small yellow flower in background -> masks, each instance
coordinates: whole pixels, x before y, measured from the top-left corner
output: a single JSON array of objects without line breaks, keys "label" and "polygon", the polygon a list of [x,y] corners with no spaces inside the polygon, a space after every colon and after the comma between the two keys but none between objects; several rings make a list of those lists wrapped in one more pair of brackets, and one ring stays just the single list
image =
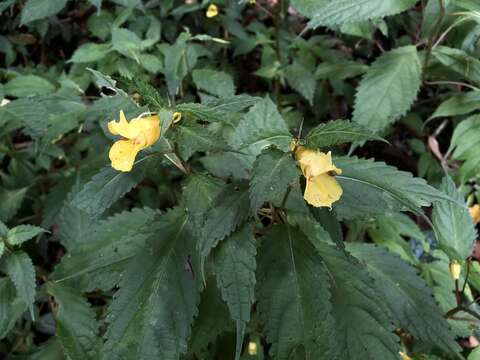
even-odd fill
[{"label": "small yellow flower in background", "polygon": [[180,112],[174,112],[173,115],[173,123],[175,123],[175,124],[181,121],[182,117],[182,113]]},{"label": "small yellow flower in background", "polygon": [[480,205],[478,204],[476,204],[469,208],[471,216],[472,217],[475,224],[476,224],[480,223]]},{"label": "small yellow flower in background", "polygon": [[307,149],[301,145],[295,148],[295,155],[300,165],[303,174],[307,181],[304,195],[304,199],[311,205],[315,207],[331,207],[334,202],[338,201],[343,193],[342,189],[335,178],[335,175],[339,175],[343,172],[333,164],[331,152],[323,153],[315,150]]},{"label": "small yellow flower in background", "polygon": [[129,123],[121,110],[119,123],[113,120],[108,123],[108,130],[114,135],[119,135],[123,138],[115,142],[109,152],[109,157],[113,168],[120,171],[126,172],[131,171],[137,154],[142,150],[154,144],[160,138],[160,118],[156,115],[134,118]]},{"label": "small yellow flower in background", "polygon": [[206,12],[206,17],[208,18],[212,18],[217,16],[218,14],[218,7],[214,4],[210,4]]},{"label": "small yellow flower in background", "polygon": [[256,0],[249,0],[249,4],[254,5],[256,4]]},{"label": "small yellow flower in background", "polygon": [[248,345],[248,353],[250,356],[254,356],[257,355],[257,344],[255,342],[251,341],[250,341]]},{"label": "small yellow flower in background", "polygon": [[455,260],[454,260],[450,262],[449,266],[449,270],[451,275],[454,280],[458,280],[460,279],[461,269],[461,265]]},{"label": "small yellow flower in background", "polygon": [[413,360],[412,358],[405,353],[403,352],[399,352],[399,354],[403,360]]}]

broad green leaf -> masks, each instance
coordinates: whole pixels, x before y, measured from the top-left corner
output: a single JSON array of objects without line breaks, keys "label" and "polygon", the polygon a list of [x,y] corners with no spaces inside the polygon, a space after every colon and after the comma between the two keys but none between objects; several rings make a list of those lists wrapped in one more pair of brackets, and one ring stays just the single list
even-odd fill
[{"label": "broad green leaf", "polygon": [[382,248],[367,244],[350,244],[347,248],[355,256],[363,262],[371,276],[375,279],[375,283],[378,288],[379,293],[383,298],[386,305],[389,309],[396,325],[412,334],[415,339],[426,343],[435,348],[439,348],[446,353],[450,354],[453,358],[461,358],[459,353],[461,349],[455,340],[454,334],[450,332],[449,325],[445,319],[443,314],[433,299],[433,294],[424,281],[417,274],[417,270]]},{"label": "broad green leaf", "polygon": [[5,338],[10,331],[14,326],[16,322],[20,319],[27,308],[26,303],[17,296],[17,292],[14,285],[10,279],[5,277],[0,279],[0,339]]},{"label": "broad green leaf", "polygon": [[28,0],[25,4],[22,10],[21,17],[21,25],[24,25],[33,21],[46,18],[56,14],[62,10],[65,7],[68,0]]},{"label": "broad green leaf", "polygon": [[291,0],[290,4],[291,3],[292,7],[305,17],[312,17],[317,14],[320,9],[331,0]]},{"label": "broad green leaf", "polygon": [[308,99],[309,104],[313,106],[313,102],[317,83],[316,79],[312,75],[312,71],[308,69],[299,63],[295,61],[293,64],[286,67],[285,72],[285,76],[289,85],[296,91],[302,95],[307,101]]},{"label": "broad green leaf", "polygon": [[324,264],[323,271],[329,273],[332,313],[334,320],[332,327],[329,331],[334,337],[336,344],[337,359],[350,360],[366,359],[373,360],[398,360],[399,354],[398,340],[393,333],[394,329],[392,325],[389,312],[382,297],[378,292],[373,279],[367,274],[366,270],[339,250],[325,243],[317,242],[316,247],[322,257]]},{"label": "broad green leaf", "polygon": [[463,183],[480,172],[480,116],[476,115],[463,121],[456,126],[450,144],[449,153],[453,151],[452,157],[456,160],[460,161],[464,161],[460,169],[460,173]]},{"label": "broad green leaf", "polygon": [[198,89],[206,91],[211,94],[220,97],[229,97],[234,96],[235,92],[235,85],[231,76],[225,72],[207,69],[197,69],[192,72],[192,77],[195,84]]},{"label": "broad green leaf", "polygon": [[35,289],[36,285],[35,278],[35,271],[31,259],[26,253],[19,251],[20,252],[11,253],[5,257],[6,272],[14,284],[18,295],[23,301],[29,309],[32,319],[34,319],[33,305],[35,294]]},{"label": "broad green leaf", "polygon": [[268,201],[275,201],[280,203],[286,194],[289,185],[299,178],[299,172],[293,158],[291,153],[283,153],[282,151],[272,148],[263,151],[254,163],[250,183],[250,198],[252,211],[255,211],[262,206],[262,204]]},{"label": "broad green leaf", "polygon": [[[332,306],[330,299],[330,290],[329,277],[321,258],[313,246],[303,234],[295,229],[286,225],[280,225],[271,229],[263,240],[259,253],[257,279],[257,285],[258,311],[267,336],[267,341],[272,344],[270,351],[271,358],[280,360],[289,359],[294,352],[304,347],[307,359],[331,359],[333,354],[334,338],[334,322],[331,314]],[[343,337],[348,333],[344,332]]]},{"label": "broad green leaf", "polygon": [[149,54],[140,54],[139,56],[139,60],[142,66],[148,71],[154,74],[155,74],[159,73],[163,71],[163,64],[162,62],[157,56]]},{"label": "broad green leaf", "polygon": [[368,140],[383,140],[374,134],[369,130],[361,125],[345,120],[335,120],[325,123],[323,123],[312,129],[305,138],[305,144],[307,147],[316,148],[329,147],[343,143],[358,142],[362,142]]},{"label": "broad green leaf", "polygon": [[227,150],[228,147],[221,137],[214,133],[207,127],[199,125],[194,126],[178,126],[175,131],[175,137],[177,142],[179,155],[181,156],[183,160],[188,160],[192,154],[198,151],[206,152],[211,151]]},{"label": "broad green leaf", "polygon": [[242,189],[236,190],[231,186],[217,196],[213,205],[205,214],[205,220],[202,227],[200,240],[199,238],[197,242],[197,246],[202,258],[202,266],[204,260],[210,253],[213,248],[222,240],[231,233],[244,221],[250,216],[250,203],[247,189]]},{"label": "broad green leaf", "polygon": [[344,60],[346,61],[332,62],[334,63],[323,62],[318,66],[315,72],[315,78],[318,80],[326,79],[339,80],[343,80],[361,75],[368,71],[369,66],[356,62],[352,61]]},{"label": "broad green leaf", "polygon": [[[435,31],[437,26],[443,25],[446,21],[445,18],[441,19],[441,5],[443,5],[446,11],[451,11],[453,7],[457,5],[458,0],[443,0],[443,3],[437,0],[428,0],[428,2],[423,10],[424,14],[422,22],[421,34],[423,39],[427,39],[431,36],[434,36],[433,32]],[[441,24],[437,23],[441,20]]]},{"label": "broad green leaf", "polygon": [[476,110],[480,109],[480,91],[469,91],[471,92],[462,93],[454,95],[443,102],[440,105],[435,111],[433,115],[429,118],[431,119],[441,117],[448,117],[462,115],[467,114]]},{"label": "broad green leaf", "polygon": [[471,56],[463,50],[442,46],[438,46],[432,51],[432,55],[443,65],[449,70],[457,73],[469,81],[477,85],[480,85],[480,60],[477,59]]},{"label": "broad green leaf", "polygon": [[55,337],[51,337],[46,343],[42,343],[38,350],[29,356],[28,360],[64,360],[65,356],[59,340]]},{"label": "broad green leaf", "polygon": [[108,53],[110,49],[110,45],[106,44],[85,43],[76,49],[69,62],[76,63],[82,63],[95,62],[100,60],[104,58]]},{"label": "broad green leaf", "polygon": [[330,1],[315,12],[313,18],[308,24],[308,28],[316,28],[320,26],[332,26],[345,23],[353,23],[397,14],[409,9],[416,5],[417,0],[337,0],[335,1]]},{"label": "broad green leaf", "polygon": [[125,211],[99,222],[96,226],[91,225],[88,229],[83,230],[85,238],[79,246],[74,247],[70,253],[63,257],[61,263],[55,267],[54,271],[48,278],[59,282],[66,282],[71,286],[84,291],[91,291],[95,289],[111,290],[120,280],[119,275],[124,270],[128,263],[144,245],[147,237],[151,236],[156,213],[149,209],[135,209],[131,211]]},{"label": "broad green leaf", "polygon": [[115,27],[112,30],[112,49],[128,57],[138,60],[138,54],[141,49],[141,39],[133,32],[127,29]]},{"label": "broad green leaf", "polygon": [[436,229],[437,238],[440,248],[448,254],[451,259],[455,259],[462,262],[471,255],[477,236],[474,223],[467,207],[464,201],[464,197],[457,189],[452,179],[447,175],[443,180],[441,190],[447,194],[458,202],[459,204],[450,201],[439,201],[435,203],[432,215],[433,223]]},{"label": "broad green leaf", "polygon": [[131,172],[120,172],[108,166],[104,168],[87,183],[86,183],[81,191],[73,197],[72,204],[81,210],[92,216],[97,216],[101,214],[117,200],[123,196],[139,183],[144,178],[146,169],[152,164],[149,160],[153,160],[154,155],[148,155],[135,161],[134,168]]},{"label": "broad green leaf", "polygon": [[88,240],[91,234],[92,228],[96,223],[94,217],[93,217],[85,211],[78,208],[68,200],[66,200],[58,216],[59,233],[58,235],[61,243],[66,249],[70,251]]},{"label": "broad green leaf", "polygon": [[236,149],[253,155],[257,155],[266,147],[270,145],[275,145],[282,150],[288,151],[292,140],[292,136],[289,132],[286,124],[274,103],[267,97],[254,105],[246,115],[242,118],[235,131],[232,142]]},{"label": "broad green leaf", "polygon": [[173,98],[177,93],[179,89],[181,81],[194,66],[197,60],[196,55],[191,47],[188,46],[189,34],[184,32],[179,35],[176,40],[175,43],[167,47],[163,50],[164,56],[164,69],[169,95]]},{"label": "broad green leaf", "polygon": [[122,280],[119,285],[120,290],[116,293],[108,311],[107,320],[109,324],[105,336],[106,342],[102,351],[103,358],[110,360],[140,358],[138,359],[156,358],[168,360],[177,360],[187,349],[187,340],[190,334],[190,327],[196,314],[200,297],[201,283],[198,273],[198,264],[195,249],[195,240],[189,228],[189,219],[181,208],[177,208],[162,216],[155,224],[155,232],[148,241],[148,247],[138,253],[122,275]]},{"label": "broad green leaf", "polygon": [[424,179],[414,177],[409,173],[397,169],[382,162],[375,162],[371,160],[361,159],[354,157],[343,157],[334,159],[334,164],[344,172],[336,177],[343,189],[343,194],[340,200],[333,205],[339,216],[345,218],[365,217],[375,215],[382,215],[386,213],[392,213],[399,210],[404,211],[420,212],[422,207],[430,206],[433,201],[441,200],[454,201],[453,199],[427,184]]},{"label": "broad green leaf", "polygon": [[48,293],[53,296],[58,307],[57,311],[54,315],[56,320],[56,335],[60,341],[65,354],[72,360],[95,359],[98,351],[99,341],[98,332],[99,326],[96,320],[96,316],[95,312],[90,305],[77,290],[52,282],[47,282],[47,289]]},{"label": "broad green leaf", "polygon": [[237,348],[235,358],[239,358],[244,335],[245,324],[250,321],[250,315],[251,307],[254,301],[255,276],[256,264],[256,254],[255,241],[252,224],[247,224],[220,243],[214,254],[214,261],[217,281],[222,294],[222,297],[228,305],[232,319],[237,322]]},{"label": "broad green leaf", "polygon": [[355,101],[355,108],[352,120],[364,126],[373,132],[377,132],[381,131],[400,117],[406,114],[415,100],[421,84],[422,67],[415,46],[405,46],[385,53],[378,58],[370,67],[362,79],[358,88]]},{"label": "broad green leaf", "polygon": [[11,245],[19,245],[26,241],[31,239],[41,233],[47,231],[42,228],[36,226],[30,225],[19,225],[7,231],[6,237],[6,241]]},{"label": "broad green leaf", "polygon": [[20,207],[22,203],[27,192],[28,188],[22,188],[13,190],[9,190],[4,188],[0,188],[0,221],[4,222],[8,222],[16,213]]},{"label": "broad green leaf", "polygon": [[218,153],[211,153],[200,159],[201,162],[207,171],[215,176],[222,178],[231,178],[245,180],[250,178],[250,173],[253,161],[251,157],[237,152],[222,152]]},{"label": "broad green leaf", "polygon": [[4,88],[5,94],[17,97],[24,97],[38,95],[44,95],[49,94],[55,91],[55,86],[49,81],[41,77],[34,75],[19,75],[12,79],[6,83]]}]

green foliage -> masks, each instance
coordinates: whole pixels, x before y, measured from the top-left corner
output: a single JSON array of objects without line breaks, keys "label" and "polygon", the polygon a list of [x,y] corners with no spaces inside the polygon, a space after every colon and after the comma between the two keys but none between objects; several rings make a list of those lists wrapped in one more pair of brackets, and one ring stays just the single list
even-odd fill
[{"label": "green foliage", "polygon": [[453,151],[452,157],[457,160],[464,161],[460,170],[461,177],[465,180],[479,172],[480,164],[479,149],[480,136],[480,116],[473,116],[463,121],[456,127],[451,140],[449,151]]}]

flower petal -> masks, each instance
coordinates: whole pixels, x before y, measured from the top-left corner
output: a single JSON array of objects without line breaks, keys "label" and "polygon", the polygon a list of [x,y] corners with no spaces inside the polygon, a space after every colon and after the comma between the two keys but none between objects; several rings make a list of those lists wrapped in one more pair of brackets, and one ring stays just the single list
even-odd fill
[{"label": "flower petal", "polygon": [[331,207],[334,202],[338,201],[343,193],[343,191],[341,187],[335,178],[335,177],[325,173],[317,176],[309,180],[307,177],[307,182],[304,195],[304,199],[311,205],[315,207]]},{"label": "flower petal", "polygon": [[133,139],[137,137],[140,131],[141,130],[130,122],[128,122],[123,111],[120,111],[120,118],[118,123],[114,119],[108,123],[108,130],[114,135],[119,135],[127,139]]},{"label": "flower petal", "polygon": [[152,145],[159,139],[160,135],[160,118],[156,115],[152,115],[154,116],[149,116],[140,118],[136,118],[130,121],[130,125],[138,130],[137,138],[139,138],[137,142],[140,142],[140,140],[145,141],[144,148]]},{"label": "flower petal", "polygon": [[123,172],[127,172],[131,171],[137,154],[142,148],[140,145],[136,144],[132,141],[128,140],[119,140],[113,144],[109,152],[109,157],[111,161],[111,166],[115,169]]},{"label": "flower petal", "polygon": [[330,150],[328,153],[324,153],[314,150],[307,149],[303,147],[298,147],[296,152],[296,156],[300,164],[302,172],[306,178],[310,178],[318,176],[318,175],[333,171],[337,174],[341,174],[341,169],[338,169],[333,163],[331,154]]}]

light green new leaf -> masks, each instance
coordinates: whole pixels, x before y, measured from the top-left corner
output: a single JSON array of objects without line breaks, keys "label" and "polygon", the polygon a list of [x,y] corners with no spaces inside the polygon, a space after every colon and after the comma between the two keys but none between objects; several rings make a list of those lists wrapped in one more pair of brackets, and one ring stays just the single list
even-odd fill
[{"label": "light green new leaf", "polygon": [[14,284],[18,295],[24,302],[29,309],[32,319],[34,319],[33,304],[35,296],[35,289],[36,285],[35,278],[35,271],[31,259],[26,253],[19,251],[8,255],[5,259],[6,269],[7,274]]},{"label": "light green new leaf", "polygon": [[235,131],[232,142],[236,149],[253,155],[257,155],[266,147],[270,145],[275,145],[280,149],[284,151],[288,151],[292,140],[292,136],[289,132],[286,123],[279,113],[275,104],[271,101],[268,96],[252,107],[248,113],[242,118]]},{"label": "light green new leaf", "polygon": [[315,15],[309,23],[307,28],[316,28],[320,26],[332,26],[347,23],[359,22],[371,19],[380,18],[400,13],[413,7],[417,2],[417,0],[338,0],[334,1],[330,1],[313,14]]},{"label": "light green new leaf", "polygon": [[440,105],[435,111],[433,115],[429,118],[431,119],[441,117],[448,117],[462,115],[467,114],[476,110],[480,109],[480,91],[469,91],[471,92],[462,93],[454,95],[443,102]]},{"label": "light green new leaf", "polygon": [[255,241],[252,224],[246,224],[222,242],[221,242],[214,254],[214,261],[217,281],[222,294],[222,297],[228,305],[232,319],[237,322],[237,345],[235,358],[239,359],[244,336],[245,325],[250,319],[250,315],[251,307],[254,301],[255,276],[256,264],[256,254]]},{"label": "light green new leaf", "polygon": [[268,201],[276,201],[280,204],[285,195],[289,185],[299,178],[299,172],[291,153],[285,153],[276,149],[272,148],[264,150],[254,163],[250,183],[250,198],[252,211],[256,211],[264,203]]},{"label": "light green new leaf", "polygon": [[457,73],[469,81],[470,81],[479,86],[480,86],[480,60],[477,59],[471,56],[463,50],[442,46],[438,46],[432,51],[432,55],[443,65],[449,70]]},{"label": "light green new leaf", "polygon": [[343,194],[340,200],[333,205],[339,216],[348,219],[391,213],[399,210],[419,213],[422,207],[430,206],[433,201],[441,200],[454,201],[450,197],[427,184],[424,179],[413,177],[410,173],[398,170],[394,167],[384,164],[386,163],[352,157],[334,158],[335,165],[344,171],[336,177],[343,189]]},{"label": "light green new leaf", "polygon": [[12,282],[9,278],[5,277],[0,279],[0,339],[2,339],[7,336],[7,335],[14,326],[17,321],[21,318],[27,307],[25,302],[17,296],[17,292]]},{"label": "light green new leaf", "polygon": [[464,161],[460,169],[460,173],[463,183],[480,172],[480,115],[475,115],[463,121],[456,126],[450,143],[449,153],[453,150],[452,156],[455,160]]},{"label": "light green new leaf", "polygon": [[106,342],[102,350],[102,357],[109,360],[128,359],[149,359],[178,360],[187,349],[187,341],[200,298],[201,283],[197,258],[195,250],[195,239],[189,228],[189,219],[182,208],[175,208],[161,217],[155,224],[155,230],[148,242],[148,246],[139,252],[122,275],[122,280],[111,304],[108,310],[107,320],[109,324],[105,336]]},{"label": "light green new leaf", "polygon": [[455,335],[451,332],[442,312],[433,299],[433,294],[424,281],[417,274],[417,270],[386,250],[370,244],[350,244],[347,248],[353,255],[362,260],[368,271],[375,280],[375,284],[386,305],[389,309],[396,325],[407,331],[417,339],[428,344],[434,348],[439,348],[454,358],[461,359],[459,353],[461,349],[455,340]]},{"label": "light green new leaf", "polygon": [[362,79],[356,93],[355,106],[353,117],[353,121],[358,123],[364,126],[373,132],[379,132],[394,122],[400,117],[406,114],[411,107],[417,96],[421,83],[422,67],[415,46],[405,46],[388,52],[383,54],[372,64],[367,72]]},{"label": "light green new leaf", "polygon": [[90,305],[77,290],[50,281],[47,285],[47,292],[54,297],[58,308],[55,314],[56,326],[56,334],[66,355],[73,360],[83,360],[96,359],[100,342],[97,334],[99,326],[95,318],[96,316],[95,312]]},{"label": "light green new leaf", "polygon": [[36,20],[43,19],[56,14],[62,10],[66,5],[68,0],[28,0],[25,4],[22,10],[21,17],[21,26]]},{"label": "light green new leaf", "polygon": [[[257,289],[258,307],[261,323],[264,324],[267,341],[272,344],[270,351],[272,359],[284,360],[290,359],[292,354],[304,346],[307,360],[325,360],[333,358],[334,344],[334,321],[331,314],[333,304],[330,300],[330,290],[329,277],[321,258],[316,250],[306,237],[299,231],[286,225],[280,225],[271,229],[263,240],[259,253],[257,279]],[[345,331],[342,335],[343,338],[350,333]]]},{"label": "light green new leaf", "polygon": [[69,62],[76,63],[85,63],[98,61],[102,59],[107,55],[110,50],[110,44],[105,44],[85,43],[77,48]]},{"label": "light green new leaf", "polygon": [[322,242],[316,242],[316,247],[322,258],[331,283],[330,290],[331,294],[332,314],[335,320],[333,326],[330,330],[336,341],[336,358],[344,360],[356,360],[360,359],[379,360],[399,360],[398,338],[393,334],[394,328],[391,322],[389,311],[377,289],[373,280],[364,269],[352,259],[348,258],[345,253],[332,246]]},{"label": "light green new leaf", "polygon": [[4,87],[5,94],[17,97],[23,97],[39,95],[46,95],[51,93],[55,91],[55,86],[49,81],[41,77],[34,75],[21,75],[17,76],[6,83]]},{"label": "light green new leaf", "polygon": [[46,232],[43,228],[31,225],[20,225],[8,230],[6,237],[6,241],[11,245],[19,245],[24,242],[36,236],[41,233]]},{"label": "light green new leaf", "polygon": [[473,220],[464,201],[464,197],[457,189],[452,179],[447,175],[442,182],[441,190],[457,201],[459,204],[448,201],[439,201],[435,203],[432,215],[433,224],[434,224],[438,238],[438,242],[441,249],[447,253],[451,259],[455,259],[462,262],[471,255],[475,242],[477,238],[477,234]]},{"label": "light green new leaf", "polygon": [[325,123],[323,123],[312,129],[305,138],[305,144],[307,147],[314,148],[330,147],[344,143],[359,142],[370,140],[378,140],[385,141],[373,133],[368,129],[356,123],[353,123],[347,120],[335,120]]},{"label": "light green new leaf", "polygon": [[220,97],[232,97],[235,93],[235,85],[231,76],[225,72],[207,69],[197,69],[192,72],[192,77],[195,84],[198,89],[206,91],[211,94]]}]

